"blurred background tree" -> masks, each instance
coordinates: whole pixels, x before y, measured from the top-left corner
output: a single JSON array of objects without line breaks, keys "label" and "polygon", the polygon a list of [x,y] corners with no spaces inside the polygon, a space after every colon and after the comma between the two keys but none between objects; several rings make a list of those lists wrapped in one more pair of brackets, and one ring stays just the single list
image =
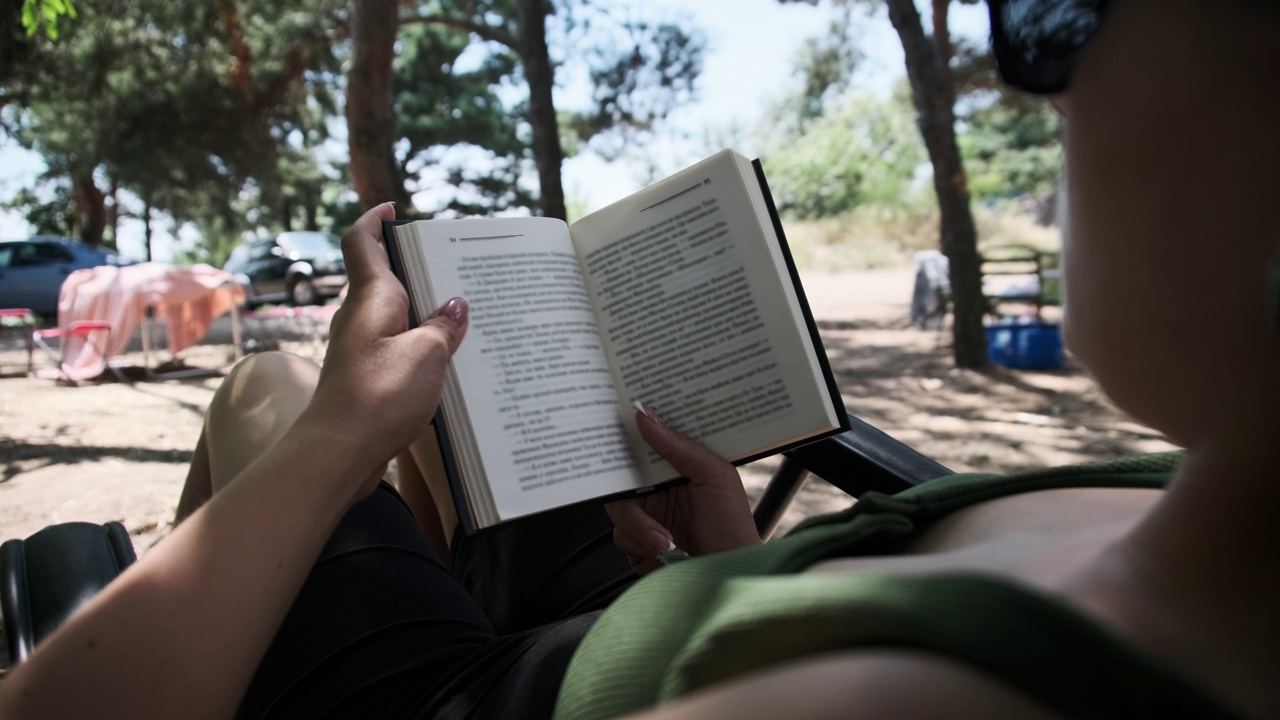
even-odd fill
[{"label": "blurred background tree", "polygon": [[[257,195],[263,211],[286,181],[294,185],[297,163],[329,132],[317,110],[333,106],[330,89],[337,70],[334,29],[345,22],[342,3],[317,0],[193,3],[136,0],[85,5],[74,20],[62,22],[58,37],[29,36],[30,50],[1,77],[5,102],[0,128],[22,146],[41,154],[47,169],[27,199],[28,219],[39,231],[78,235],[88,244],[114,243],[115,220],[130,211],[148,223],[153,212],[165,213],[176,223],[190,222],[201,228],[215,228],[231,220],[230,212],[245,195]],[[70,213],[51,213],[40,206],[71,198]],[[8,24],[6,42],[22,31]]]},{"label": "blurred background tree", "polygon": [[[779,89],[761,121],[703,130],[704,147],[680,150],[664,121],[675,108],[696,99],[706,42],[700,30],[633,0],[214,0],[208,2],[145,0],[0,0],[0,138],[39,153],[44,175],[6,200],[41,232],[79,236],[91,243],[115,244],[122,227],[184,237],[180,259],[220,263],[245,236],[294,229],[341,230],[370,205],[393,198],[402,217],[524,213],[558,216],[586,211],[583,199],[566,199],[560,172],[566,158],[582,152],[641,166],[636,177],[652,181],[721,147],[749,145],[765,159],[775,197],[788,218],[789,236],[818,233],[862,253],[861,264],[908,262],[914,249],[941,248],[953,258],[957,362],[968,367],[985,358],[981,296],[970,297],[980,224],[989,239],[996,236],[986,207],[1014,202],[1052,219],[1061,156],[1058,119],[1040,101],[1005,90],[998,81],[984,41],[950,34],[951,6],[974,0],[804,0],[829,19],[827,31],[802,42],[793,62],[795,83]],[[893,27],[911,72],[890,91],[868,92],[860,79],[870,33]]]},{"label": "blurred background tree", "polygon": [[[833,24],[825,43],[826,51],[801,58],[798,67],[806,77],[804,96],[797,105],[802,116],[813,115],[812,105],[848,82],[838,66],[853,67],[857,51],[840,47],[857,41],[846,18],[855,6],[874,16],[884,9],[904,51],[907,80],[919,135],[927,152],[938,213],[938,246],[950,261],[953,353],[957,367],[980,368],[988,362],[983,318],[986,308],[981,276],[977,226],[972,209],[973,190],[968,163],[975,169],[979,197],[1011,196],[1026,193],[1047,199],[1053,196],[1060,164],[1059,127],[1041,100],[1029,99],[1003,87],[996,77],[986,43],[959,42],[950,35],[950,11],[953,4],[974,4],[980,0],[930,0],[924,4],[931,25],[927,30],[916,0],[834,0],[846,20]],[[816,127],[816,134],[801,133],[789,148],[801,150],[800,163],[809,162],[810,184],[799,186],[801,202],[792,208],[811,215],[838,212],[871,199],[861,187],[869,183],[862,173],[868,159],[849,149],[877,146],[866,142],[867,128],[856,125]],[[822,155],[833,158],[832,186],[823,185],[817,174]],[[892,156],[910,162],[910,155],[900,155],[907,144],[899,133],[890,155],[881,155],[879,163]],[[882,170],[878,183],[884,185],[887,176],[902,176],[904,167]],[[858,122],[869,122],[872,115],[865,110],[854,113]],[[819,0],[779,0],[816,5]],[[908,199],[901,186],[891,191]]]},{"label": "blurred background tree", "polygon": [[1057,196],[1062,166],[1062,118],[1044,99],[1009,89],[1000,81],[987,43],[967,40],[956,43],[951,75],[960,101],[956,112],[961,126],[960,143],[973,197],[989,201],[1023,198],[1034,207],[1038,222],[1047,226],[1056,220]]},{"label": "blurred background tree", "polygon": [[[115,245],[120,218],[141,219],[149,258],[152,219],[167,229],[192,228],[198,245],[185,257],[219,263],[244,235],[298,228],[332,229],[353,219],[360,209],[393,198],[405,215],[529,212],[564,217],[562,133],[573,150],[653,130],[673,107],[693,97],[703,45],[696,31],[648,17],[639,3],[604,5],[586,0],[356,0],[216,0],[212,1],[108,0],[74,7],[68,0],[0,0],[0,132],[45,160],[39,181],[6,201],[40,232],[77,236],[92,245]],[[591,102],[576,108],[556,108],[551,95],[558,69],[591,78]]]},{"label": "blurred background tree", "polygon": [[[841,96],[833,108],[803,122],[792,116],[772,133],[765,154],[769,162],[769,184],[780,211],[802,219],[819,219],[848,213],[863,205],[911,205],[919,195],[915,176],[927,157],[916,130],[910,101],[902,91],[883,99],[865,95]],[[804,106],[785,97],[779,102],[775,114]]]},{"label": "blurred background tree", "polygon": [[[629,3],[600,4],[586,0],[435,0],[426,3],[364,0],[357,2],[352,65],[346,89],[352,180],[364,208],[397,196],[408,211],[424,210],[404,203],[405,176],[428,160],[460,145],[475,150],[489,162],[490,171],[480,175],[476,154],[469,155],[468,170],[453,164],[443,175],[457,191],[447,207],[464,213],[530,206],[543,216],[566,217],[561,169],[565,155],[562,134],[571,134],[574,147],[613,135],[634,141],[635,133],[650,130],[678,104],[692,99],[704,45],[700,35],[676,24],[651,20]],[[558,67],[588,75],[593,99],[590,108],[567,112],[557,109],[553,96]],[[537,178],[536,195],[517,182],[523,161],[531,161]],[[458,56],[477,49],[482,57],[478,69],[459,70]],[[387,50],[398,37],[406,49],[397,59]],[[521,84],[518,102],[506,107],[498,96],[515,94]],[[429,30],[406,33],[401,30],[422,25]]]}]

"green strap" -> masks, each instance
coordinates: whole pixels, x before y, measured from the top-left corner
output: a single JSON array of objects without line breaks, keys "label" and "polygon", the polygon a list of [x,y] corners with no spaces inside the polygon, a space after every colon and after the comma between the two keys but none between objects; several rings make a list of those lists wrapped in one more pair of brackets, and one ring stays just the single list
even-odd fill
[{"label": "green strap", "polygon": [[[563,720],[582,720],[612,717],[647,707],[703,684],[717,662],[729,662],[723,654],[706,654],[693,642],[715,644],[725,617],[733,618],[739,604],[764,608],[762,618],[749,623],[754,632],[769,634],[768,623],[799,623],[805,613],[849,615],[853,611],[840,593],[857,590],[847,601],[870,602],[877,592],[888,593],[878,612],[892,614],[899,598],[911,595],[917,599],[930,595],[894,584],[908,579],[793,574],[824,558],[861,554],[908,539],[917,526],[983,500],[1034,490],[1068,487],[1163,487],[1180,457],[1175,453],[1003,477],[990,475],[960,475],[943,478],[893,496],[869,493],[844,512],[815,519],[787,536],[759,546],[678,563],[652,574],[620,597],[598,621],[577,650],[564,679],[556,715]],[[967,623],[977,642],[999,650],[1003,642],[988,636],[985,619],[992,614],[986,606],[983,624]],[[745,661],[766,665],[789,658],[765,654],[742,655]],[[927,611],[916,603],[913,615],[951,615],[936,608]],[[783,597],[792,598],[781,604],[783,615],[774,614],[767,604]],[[826,635],[826,622],[806,626],[811,634]],[[771,650],[772,643],[755,643],[758,649]],[[928,632],[914,640],[927,640]]]},{"label": "green strap", "polygon": [[1046,597],[1002,580],[969,574],[914,576],[809,575],[733,579],[724,585],[704,623],[677,654],[663,678],[657,699],[663,702],[731,678],[781,662],[845,648],[919,649],[965,663],[988,673],[1051,708],[1071,716],[1098,718],[1166,717],[1225,718],[1233,716],[1190,683],[1137,652],[1094,623]]}]

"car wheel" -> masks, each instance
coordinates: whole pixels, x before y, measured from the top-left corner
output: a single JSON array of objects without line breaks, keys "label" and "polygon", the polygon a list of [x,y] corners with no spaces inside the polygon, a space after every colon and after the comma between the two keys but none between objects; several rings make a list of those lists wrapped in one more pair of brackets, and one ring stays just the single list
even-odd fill
[{"label": "car wheel", "polygon": [[317,304],[318,296],[313,283],[309,277],[303,276],[297,276],[290,282],[289,289],[289,299],[294,306],[304,306]]}]

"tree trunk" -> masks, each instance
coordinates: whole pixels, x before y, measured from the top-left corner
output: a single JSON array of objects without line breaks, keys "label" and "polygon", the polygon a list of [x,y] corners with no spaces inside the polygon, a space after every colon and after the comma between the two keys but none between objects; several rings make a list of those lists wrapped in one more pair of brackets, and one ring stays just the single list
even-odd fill
[{"label": "tree trunk", "polygon": [[367,209],[390,200],[396,201],[401,216],[413,213],[412,202],[398,173],[394,154],[395,128],[392,64],[398,24],[399,3],[395,0],[356,0],[353,13],[352,65],[347,77],[346,104],[350,159],[349,174],[362,208]]},{"label": "tree trunk", "polygon": [[935,47],[925,35],[919,14],[913,0],[886,0],[890,18],[904,48],[907,69],[919,126],[933,166],[934,185],[941,213],[941,250],[949,259],[954,314],[953,335],[955,364],[960,367],[979,368],[987,364],[986,340],[983,325],[984,305],[975,225],[971,209],[966,177],[955,134],[954,91],[944,80]]},{"label": "tree trunk", "polygon": [[318,206],[317,197],[318,193],[309,187],[304,190],[303,199],[303,204],[305,212],[305,229],[309,231],[320,231],[318,216]]},{"label": "tree trunk", "polygon": [[540,209],[543,216],[566,219],[566,210],[561,173],[563,153],[558,132],[558,123],[552,97],[554,74],[546,41],[546,18],[548,7],[544,0],[517,0],[516,5],[519,39],[519,50],[529,91],[529,119],[532,129],[532,147],[540,183]]},{"label": "tree trunk", "polygon": [[152,227],[151,221],[152,213],[152,205],[149,196],[143,198],[144,204],[144,208],[142,218],[144,225],[144,238],[145,258],[146,262],[153,262]]},{"label": "tree trunk", "polygon": [[91,169],[88,173],[78,174],[73,179],[73,202],[76,222],[82,241],[93,248],[102,245],[107,221],[104,193],[96,186]]},{"label": "tree trunk", "polygon": [[933,40],[937,55],[937,61],[942,81],[951,88],[951,76],[950,63],[954,53],[949,31],[949,8],[952,0],[932,0]]},{"label": "tree trunk", "polygon": [[110,230],[110,239],[108,243],[104,238],[104,244],[108,245],[111,249],[118,251],[118,226],[120,210],[118,193],[119,189],[118,181],[112,177],[109,190],[107,195],[110,199],[110,204],[107,210],[107,226]]}]

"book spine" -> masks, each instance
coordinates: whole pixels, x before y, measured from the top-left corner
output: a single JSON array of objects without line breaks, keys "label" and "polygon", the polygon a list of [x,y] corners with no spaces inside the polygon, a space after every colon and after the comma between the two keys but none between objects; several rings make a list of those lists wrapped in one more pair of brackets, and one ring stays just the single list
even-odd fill
[{"label": "book spine", "polygon": [[[437,408],[433,421],[442,461],[462,531],[467,535],[474,535],[477,531],[471,511],[463,499],[467,497],[460,481],[461,477],[448,431],[443,408]],[[417,327],[421,316],[409,288],[403,255],[400,248],[394,227],[412,222],[405,220],[383,222],[383,236],[392,272],[401,283],[409,297],[409,327]]]},{"label": "book spine", "polygon": [[419,323],[417,310],[410,291],[402,253],[401,253],[395,232],[395,227],[411,222],[406,220],[397,220],[395,221],[384,221],[382,228],[384,243],[393,273],[401,283],[409,297],[409,319],[410,327],[416,327]]}]

